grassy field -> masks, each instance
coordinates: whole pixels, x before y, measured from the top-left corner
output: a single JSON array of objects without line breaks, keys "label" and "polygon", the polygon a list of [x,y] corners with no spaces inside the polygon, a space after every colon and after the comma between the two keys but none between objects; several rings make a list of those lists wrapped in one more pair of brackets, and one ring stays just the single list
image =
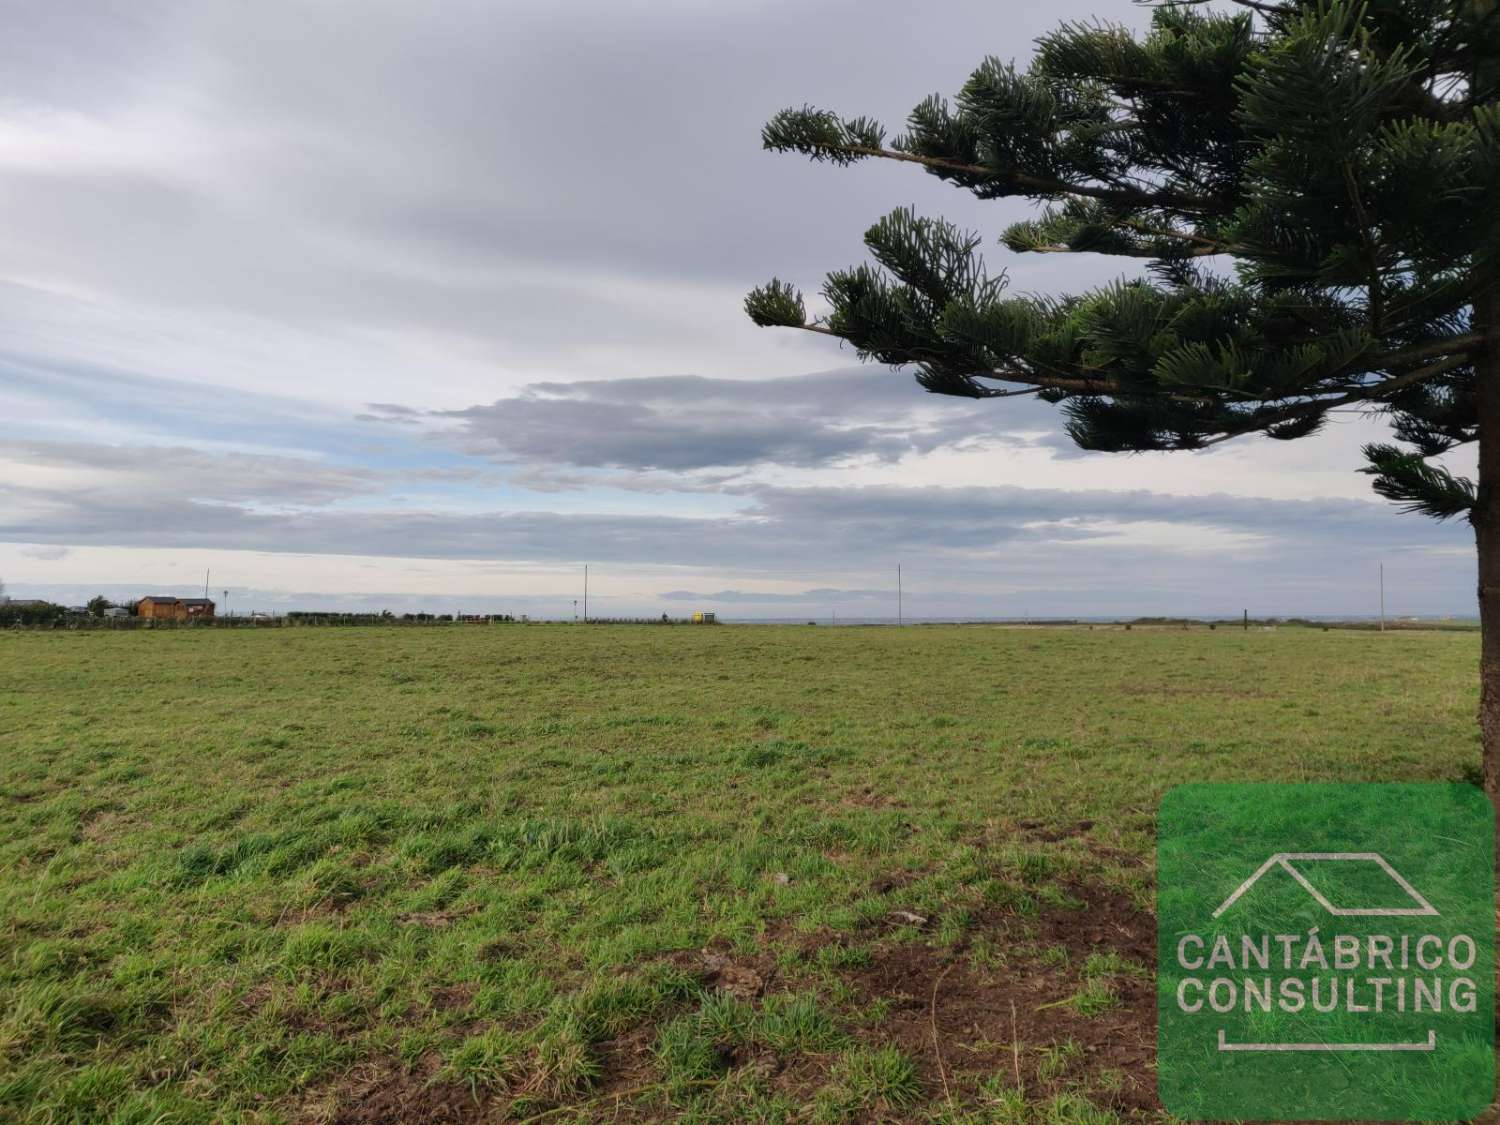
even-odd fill
[{"label": "grassy field", "polygon": [[1113,629],[479,626],[0,635],[0,1120],[57,1121],[886,1120],[1106,1122],[1155,1117],[1152,858],[1155,806],[1166,788],[1189,779],[1457,780],[1478,769],[1474,634]]}]

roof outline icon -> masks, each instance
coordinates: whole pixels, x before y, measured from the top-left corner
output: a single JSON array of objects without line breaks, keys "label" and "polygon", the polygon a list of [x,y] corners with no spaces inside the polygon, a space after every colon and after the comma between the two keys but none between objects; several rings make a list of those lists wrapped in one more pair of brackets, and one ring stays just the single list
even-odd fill
[{"label": "roof outline icon", "polygon": [[[1236,902],[1265,874],[1274,867],[1279,866],[1292,876],[1318,904],[1334,916],[1436,916],[1440,913],[1378,852],[1278,852],[1269,857],[1261,866],[1219,905],[1211,916],[1217,918]],[[1411,907],[1336,907],[1291,863],[1297,860],[1360,862],[1374,862],[1418,905]]]}]

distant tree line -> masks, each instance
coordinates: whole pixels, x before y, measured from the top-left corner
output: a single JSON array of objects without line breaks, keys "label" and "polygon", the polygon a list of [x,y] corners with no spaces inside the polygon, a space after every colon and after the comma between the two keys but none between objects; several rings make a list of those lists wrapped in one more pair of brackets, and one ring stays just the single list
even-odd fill
[{"label": "distant tree line", "polygon": [[[6,600],[0,597],[0,627],[39,628],[237,628],[330,625],[452,624],[456,623],[507,624],[517,623],[519,619],[511,614],[457,615],[452,614],[408,613],[397,615],[388,610],[377,613],[349,613],[314,611],[293,611],[274,617],[261,614],[203,618],[183,621],[139,618],[133,603],[120,606],[99,594],[79,609],[41,600]],[[108,611],[117,608],[128,609],[128,615],[109,615]]]},{"label": "distant tree line", "polygon": [[682,625],[695,623],[689,618],[673,618],[664,613],[659,617],[612,617],[608,618],[594,617],[589,617],[585,623],[593,625]]},{"label": "distant tree line", "polygon": [[96,595],[82,607],[70,607],[44,600],[16,600],[4,598],[4,584],[0,582],[0,627],[22,626],[41,627],[56,626],[65,622],[76,624],[81,617],[94,620],[105,619],[108,610],[125,607],[133,617],[135,611],[134,605],[118,606],[103,595]]},{"label": "distant tree line", "polygon": [[378,613],[349,613],[314,611],[290,611],[284,616],[288,625],[367,625],[468,623],[491,624],[515,623],[518,619],[510,614],[466,615],[419,613],[405,613],[398,616],[389,610]]},{"label": "distant tree line", "polygon": [[53,626],[67,618],[69,614],[67,607],[43,601],[10,601],[0,603],[0,627],[42,627]]}]

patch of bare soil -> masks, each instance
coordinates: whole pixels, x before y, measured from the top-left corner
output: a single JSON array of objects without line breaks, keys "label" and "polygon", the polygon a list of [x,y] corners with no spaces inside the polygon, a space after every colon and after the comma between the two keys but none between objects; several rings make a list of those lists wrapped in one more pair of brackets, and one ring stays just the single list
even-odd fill
[{"label": "patch of bare soil", "polygon": [[247,1012],[254,1014],[270,999],[272,992],[270,986],[264,983],[260,983],[249,989],[240,996],[240,1002]]},{"label": "patch of bare soil", "polygon": [[887,895],[923,878],[923,873],[907,871],[889,874],[878,877],[870,885],[870,889],[874,894]]},{"label": "patch of bare soil", "polygon": [[594,1044],[600,1066],[599,1078],[590,1097],[600,1108],[600,1116],[608,1120],[629,1121],[641,1119],[641,1109],[631,1102],[632,1095],[655,1082],[659,1077],[653,1052],[658,1028],[652,1022],[633,1029],[623,1035]]},{"label": "patch of bare soil", "polygon": [[[884,999],[891,1009],[877,1031],[922,1064],[928,1089],[962,1098],[984,1080],[1001,1073],[1033,1099],[1043,1099],[1072,1084],[1086,1083],[1093,1103],[1123,1112],[1160,1110],[1155,1093],[1155,996],[1150,976],[1121,975],[1115,979],[1119,1005],[1088,1018],[1065,1001],[1079,989],[1076,969],[1092,954],[1116,954],[1149,969],[1155,962],[1155,922],[1124,894],[1108,889],[1071,885],[1067,893],[1087,904],[1082,910],[1048,908],[1037,918],[1025,920],[1000,912],[982,919],[970,937],[982,935],[1011,956],[1005,968],[984,971],[971,965],[963,949],[937,949],[914,943],[892,944],[878,951],[870,964],[845,974],[864,1004]],[[1065,947],[1072,970],[1038,960],[1023,962],[1014,955],[1013,943],[1024,941],[1031,947]],[[1071,1054],[1056,1049],[1070,1040],[1079,1050]]]},{"label": "patch of bare soil", "polygon": [[1055,843],[1066,839],[1085,836],[1094,826],[1094,821],[1085,819],[1068,826],[1048,825],[1040,821],[1023,819],[1017,822],[1017,827],[1023,831],[1030,840],[1046,843]]},{"label": "patch of bare soil", "polygon": [[[1140,855],[1101,843],[1090,835],[1095,825],[1092,819],[1082,819],[1069,824],[1051,824],[1035,819],[1022,819],[1014,823],[1014,830],[1028,842],[1047,843],[1056,843],[1072,839],[1084,839],[1091,853],[1118,866],[1136,868],[1144,866],[1146,862]],[[967,841],[979,847],[992,843],[994,838],[988,835],[981,835]]]},{"label": "patch of bare soil", "polygon": [[643,1024],[622,1035],[595,1044],[601,1070],[599,1088],[604,1093],[627,1090],[648,1083],[655,1073],[654,1050],[657,1028],[651,1024]]},{"label": "patch of bare soil", "polygon": [[449,925],[454,921],[476,913],[480,907],[476,905],[450,911],[412,912],[397,916],[398,924],[420,926],[428,928],[438,928]]},{"label": "patch of bare soil", "polygon": [[726,946],[712,946],[698,951],[685,951],[669,958],[675,965],[693,974],[705,988],[727,992],[740,1000],[751,1001],[762,995],[777,977],[777,968],[770,952],[739,953]]},{"label": "patch of bare soil", "polygon": [[891,800],[886,794],[879,792],[872,786],[867,784],[857,789],[851,790],[843,797],[840,803],[847,807],[862,808],[884,808],[900,804]]},{"label": "patch of bare soil", "polygon": [[455,985],[439,987],[431,993],[430,1004],[433,1009],[440,1012],[457,1011],[467,1009],[478,990],[478,986],[472,982],[464,982]]},{"label": "patch of bare soil", "polygon": [[118,809],[106,808],[87,813],[82,819],[71,837],[73,843],[86,842],[97,845],[111,841],[126,826],[132,823],[131,819]]},{"label": "patch of bare soil", "polygon": [[395,1123],[419,1122],[440,1125],[483,1122],[491,1119],[468,1087],[454,1082],[432,1081],[427,1074],[393,1068],[392,1070],[355,1071],[330,1097],[331,1115],[319,1115],[315,1118],[331,1125],[391,1125]]}]

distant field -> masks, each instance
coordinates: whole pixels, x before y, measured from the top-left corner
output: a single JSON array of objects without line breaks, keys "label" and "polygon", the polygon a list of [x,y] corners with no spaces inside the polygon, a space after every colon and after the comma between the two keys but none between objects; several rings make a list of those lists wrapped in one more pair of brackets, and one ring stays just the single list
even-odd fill
[{"label": "distant field", "polygon": [[115,1121],[827,1120],[872,1119],[1087,1123],[1155,1117],[1151,886],[1154,808],[1164,789],[1187,779],[1457,780],[1478,768],[1473,633],[1107,629],[499,626],[0,635],[0,1120]]}]

